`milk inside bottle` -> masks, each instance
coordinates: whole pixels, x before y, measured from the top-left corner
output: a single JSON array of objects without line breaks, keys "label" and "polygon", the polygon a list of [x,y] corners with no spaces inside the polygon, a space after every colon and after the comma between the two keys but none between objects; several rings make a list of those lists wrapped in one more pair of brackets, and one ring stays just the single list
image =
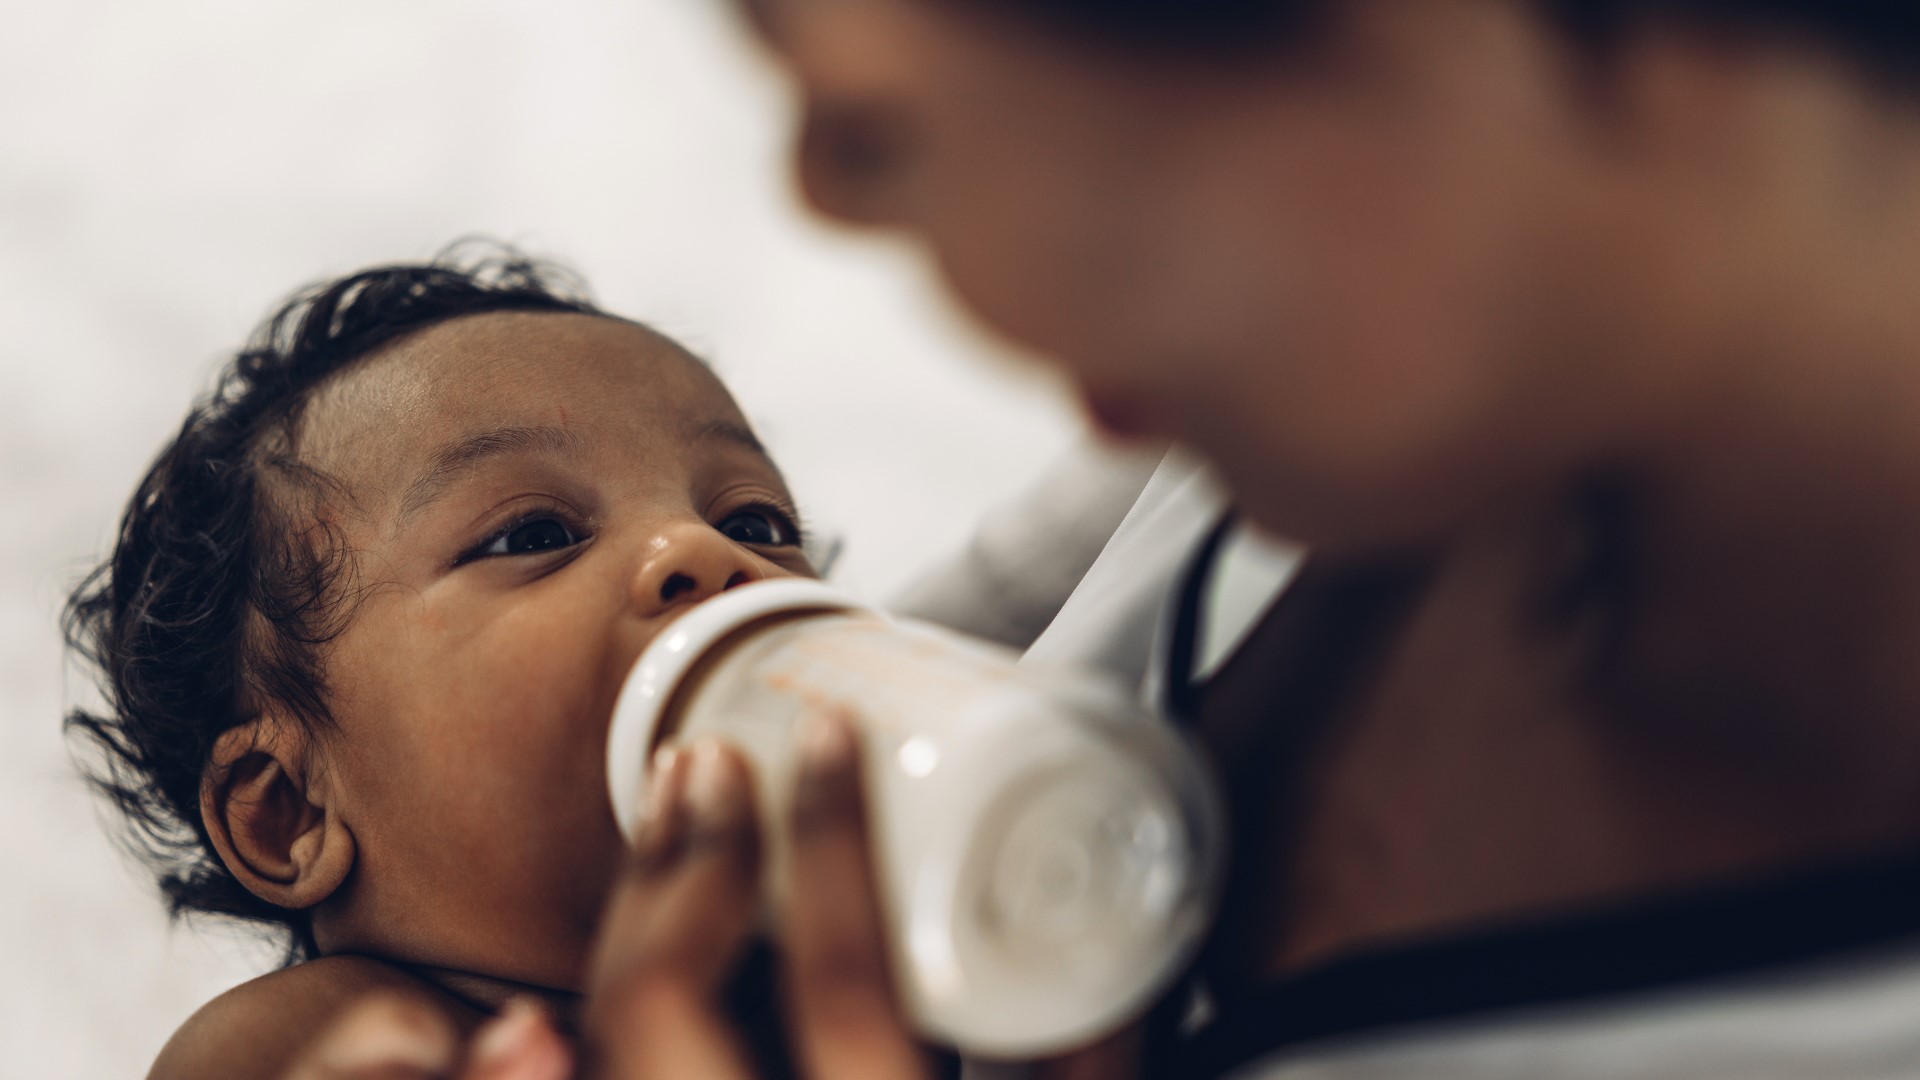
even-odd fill
[{"label": "milk inside bottle", "polygon": [[769,903],[779,905],[785,866],[780,816],[789,802],[796,769],[794,722],[810,708],[839,708],[851,716],[859,739],[875,866],[895,979],[910,1019],[928,1037],[983,1056],[1026,1057],[1069,1048],[1101,1035],[1142,1009],[1192,955],[1210,914],[1222,862],[1222,815],[1210,778],[1179,735],[1142,711],[1123,690],[1094,673],[1017,666],[1010,652],[931,625],[887,616],[819,582],[789,579],[745,585],[706,601],[670,624],[640,657],[622,689],[609,735],[608,783],[616,819],[631,840],[644,793],[646,762],[656,746],[718,735],[741,749],[754,769],[765,823]]}]

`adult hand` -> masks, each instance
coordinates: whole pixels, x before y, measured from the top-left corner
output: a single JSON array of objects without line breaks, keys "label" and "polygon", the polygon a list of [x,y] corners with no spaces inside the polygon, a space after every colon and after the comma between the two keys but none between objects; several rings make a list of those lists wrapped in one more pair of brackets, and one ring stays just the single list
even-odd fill
[{"label": "adult hand", "polygon": [[565,1080],[574,1075],[574,1053],[540,1008],[528,1001],[515,1002],[477,1031],[468,1048],[463,1048],[454,1024],[441,1012],[394,994],[375,993],[351,1006],[302,1051],[282,1080]]},{"label": "adult hand", "polygon": [[[743,952],[760,912],[762,847],[751,772],[736,751],[710,740],[683,751],[666,751],[657,762],[640,830],[602,926],[583,1025],[588,1075],[606,1080],[748,1080],[753,1071],[717,1004],[723,983]],[[787,896],[778,938],[788,999],[788,1031],[796,1062],[804,1075],[835,1080],[921,1080],[927,1068],[895,1002],[870,859],[856,741],[845,717],[822,713],[802,720],[799,771],[792,811],[785,818],[791,853]]]}]

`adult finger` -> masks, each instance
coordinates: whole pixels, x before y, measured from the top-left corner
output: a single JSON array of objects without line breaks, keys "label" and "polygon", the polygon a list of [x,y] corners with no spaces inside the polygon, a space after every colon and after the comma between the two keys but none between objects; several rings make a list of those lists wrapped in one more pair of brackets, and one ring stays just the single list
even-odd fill
[{"label": "adult finger", "polygon": [[449,1020],[422,1004],[395,995],[375,993],[349,1007],[299,1054],[283,1080],[420,1080],[450,1076],[458,1058],[458,1037]]},{"label": "adult finger", "polygon": [[736,751],[717,741],[704,741],[655,765],[658,800],[650,800],[632,854],[611,898],[597,944],[584,1028],[593,1075],[632,1080],[655,1077],[745,1077],[742,1056],[716,1007],[717,990],[741,953],[759,912],[759,844],[750,769]]},{"label": "adult finger", "polygon": [[1144,1043],[1143,1029],[1136,1023],[1093,1044],[1044,1062],[1034,1072],[1035,1080],[1132,1080],[1139,1075],[1141,1068],[1140,1056]]},{"label": "adult finger", "polygon": [[529,999],[516,999],[474,1034],[466,1066],[460,1074],[461,1080],[566,1080],[573,1075],[573,1053],[545,1010]]},{"label": "adult finger", "polygon": [[823,711],[806,717],[798,734],[801,763],[789,825],[791,831],[790,890],[781,940],[788,962],[794,1035],[810,1076],[836,1080],[924,1077],[926,1065],[897,1005],[889,972],[882,909],[876,895],[859,774],[858,747],[847,716]]}]

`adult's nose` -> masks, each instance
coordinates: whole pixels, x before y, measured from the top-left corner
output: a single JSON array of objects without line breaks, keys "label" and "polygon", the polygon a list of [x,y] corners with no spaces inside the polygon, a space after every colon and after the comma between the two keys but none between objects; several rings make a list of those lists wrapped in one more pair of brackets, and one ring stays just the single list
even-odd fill
[{"label": "adult's nose", "polygon": [[632,599],[636,609],[647,616],[662,615],[676,608],[694,605],[725,590],[770,576],[770,566],[703,522],[686,522],[663,527],[650,539],[632,582]]},{"label": "adult's nose", "polygon": [[826,106],[810,101],[803,113],[795,151],[795,164],[800,191],[817,212],[851,226],[890,227],[905,224],[901,211],[904,185],[911,165],[911,140],[902,121],[882,109],[846,106]]}]

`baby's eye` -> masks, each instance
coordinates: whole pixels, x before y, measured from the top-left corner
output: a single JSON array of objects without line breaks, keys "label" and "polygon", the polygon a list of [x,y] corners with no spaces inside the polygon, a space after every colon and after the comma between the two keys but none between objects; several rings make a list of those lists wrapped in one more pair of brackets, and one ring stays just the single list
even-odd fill
[{"label": "baby's eye", "polygon": [[798,543],[797,529],[780,513],[766,508],[748,508],[731,513],[717,524],[716,528],[729,539],[737,543],[758,546],[788,546]]},{"label": "baby's eye", "polygon": [[540,517],[518,523],[495,537],[475,553],[475,557],[503,556],[529,554],[561,549],[580,542],[581,538],[565,523],[553,517]]}]

